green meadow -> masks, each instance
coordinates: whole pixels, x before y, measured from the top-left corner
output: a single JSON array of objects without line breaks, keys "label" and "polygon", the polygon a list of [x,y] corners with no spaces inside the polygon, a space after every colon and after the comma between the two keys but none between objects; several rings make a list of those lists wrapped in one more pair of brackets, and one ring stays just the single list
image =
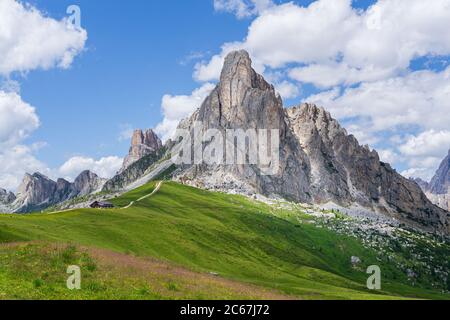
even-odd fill
[{"label": "green meadow", "polygon": [[[0,215],[0,299],[448,299],[448,296],[421,283],[411,286],[407,280],[406,275],[387,262],[379,261],[374,250],[365,248],[357,239],[341,235],[305,222],[308,218],[301,212],[288,212],[239,196],[209,192],[166,181],[155,194],[124,209],[129,203],[151,193],[157,185],[155,181],[112,200],[117,208],[104,210],[94,209],[82,209],[52,214]],[[371,291],[366,288],[366,268],[374,263],[381,266],[383,279],[381,291]],[[66,288],[67,265],[80,265],[82,272],[82,290],[71,291]],[[350,263],[351,256],[358,256],[362,262],[361,268],[355,270]]]}]

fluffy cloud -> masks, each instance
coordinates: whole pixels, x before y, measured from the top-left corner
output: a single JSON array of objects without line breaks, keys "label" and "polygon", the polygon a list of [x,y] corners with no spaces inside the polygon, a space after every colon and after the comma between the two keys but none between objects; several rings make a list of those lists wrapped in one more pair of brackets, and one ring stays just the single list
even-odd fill
[{"label": "fluffy cloud", "polygon": [[395,163],[400,160],[400,155],[398,155],[395,151],[388,149],[382,149],[378,151],[380,158],[380,160],[387,163]]},{"label": "fluffy cloud", "polygon": [[156,132],[165,140],[169,139],[173,136],[180,121],[185,118],[191,115],[196,109],[200,107],[203,101],[215,87],[215,84],[207,83],[195,90],[189,95],[179,95],[175,96],[169,95],[165,95],[162,100],[162,110],[164,117],[163,121],[156,126]]},{"label": "fluffy cloud", "polygon": [[34,107],[23,101],[17,93],[11,92],[0,91],[0,146],[6,147],[14,145],[18,143],[28,136],[32,132],[37,129],[40,123]]},{"label": "fluffy cloud", "polygon": [[[194,70],[193,77],[195,80],[200,82],[215,81],[219,80],[221,71],[223,66],[226,55],[232,51],[239,50],[244,48],[242,42],[233,42],[231,43],[226,43],[222,46],[220,54],[214,56],[208,61],[203,61],[196,64]],[[261,72],[265,69],[261,65],[254,61],[254,67]]]},{"label": "fluffy cloud", "polygon": [[[394,164],[404,163],[409,169],[404,171],[405,175],[411,176],[415,174],[425,179],[429,179],[436,170],[439,163],[444,157],[450,147],[450,132],[447,127],[450,120],[450,67],[440,72],[426,71],[412,72],[402,77],[398,77],[372,82],[366,82],[355,88],[349,88],[342,90],[335,88],[309,97],[305,100],[325,106],[337,117],[341,120],[351,122],[348,129],[362,141],[366,141],[373,146],[385,143],[392,145],[389,153],[384,152],[384,160]],[[392,137],[387,141],[381,137]],[[414,135],[407,132],[419,132]]]},{"label": "fluffy cloud", "polygon": [[441,72],[425,71],[412,72],[403,77],[397,77],[384,80],[363,83],[358,87],[345,89],[341,94],[340,90],[335,88],[304,99],[325,106],[337,117],[341,119],[352,118],[355,123],[361,123],[366,131],[377,132],[385,130],[395,131],[399,129],[418,127],[424,130],[437,130],[446,129],[450,120],[450,67]]},{"label": "fluffy cloud", "polygon": [[68,180],[73,181],[82,171],[86,170],[90,170],[95,173],[101,177],[105,178],[109,178],[113,176],[118,172],[122,165],[124,159],[114,156],[104,157],[97,160],[89,157],[76,156],[78,157],[73,157],[68,160],[57,170],[56,175],[63,177]]},{"label": "fluffy cloud", "polygon": [[399,149],[404,155],[413,156],[417,157],[420,156],[432,156],[437,157],[443,159],[443,155],[446,155],[450,147],[450,131],[443,130],[441,131],[429,130],[418,135],[410,137]]},{"label": "fluffy cloud", "polygon": [[51,172],[46,165],[34,157],[35,146],[31,146],[17,145],[12,147],[3,149],[0,153],[0,187],[9,190],[15,190],[21,182],[25,172],[40,172],[44,174],[48,174]]},{"label": "fluffy cloud", "polygon": [[83,50],[88,35],[85,30],[76,28],[65,19],[59,21],[48,17],[32,6],[15,0],[0,0],[0,74],[4,79],[0,86],[0,161],[2,165],[0,169],[0,186],[13,190],[17,187],[26,172],[32,173],[39,172],[51,176],[53,171],[35,157],[35,153],[40,146],[39,144],[29,146],[23,145],[23,141],[35,130],[39,127],[40,123],[34,107],[23,101],[19,94],[21,85],[8,77],[14,72],[24,73],[36,69],[47,69],[55,67],[68,68],[71,64],[75,56]]},{"label": "fluffy cloud", "polygon": [[22,179],[25,172],[32,172],[39,171],[45,173],[49,172],[47,166],[35,158],[34,152],[39,148],[41,144],[26,146],[21,144],[23,140],[39,127],[40,122],[34,107],[23,101],[17,93],[13,92],[0,91],[0,187],[12,190],[16,188]]},{"label": "fluffy cloud", "polygon": [[421,133],[416,136],[409,136],[405,142],[399,147],[399,150],[403,156],[407,159],[408,169],[403,172],[404,175],[410,177],[420,177],[428,181],[429,181],[436,171],[441,162],[448,153],[450,146],[450,131],[446,130],[437,131],[433,130],[429,130]]},{"label": "fluffy cloud", "polygon": [[277,91],[281,96],[284,99],[290,99],[298,97],[300,93],[300,91],[299,86],[287,81],[283,81],[275,85],[275,87]]},{"label": "fluffy cloud", "polygon": [[[270,6],[261,11],[250,25],[246,37],[238,42],[224,43],[219,54],[195,66],[194,77],[197,81],[217,81],[225,55],[235,49],[247,49],[261,74],[268,69],[273,74],[284,74],[281,78],[270,79],[274,83],[285,84],[277,89],[288,97],[294,88],[286,80],[285,75],[299,83],[299,87],[306,83],[314,84],[319,93],[302,100],[317,103],[329,109],[360,142],[379,148],[382,160],[410,168],[405,174],[417,173],[421,177],[428,178],[450,147],[447,135],[450,118],[450,67],[443,71],[423,70],[411,70],[411,64],[417,58],[449,60],[450,52],[450,0],[423,1],[419,0],[378,0],[366,10],[352,8],[352,0],[318,0],[305,7],[292,2]],[[226,11],[237,12],[236,1],[234,7],[230,5]]]},{"label": "fluffy cloud", "polygon": [[323,64],[313,64],[303,67],[292,68],[289,72],[290,78],[305,83],[310,83],[320,88],[327,88],[342,85],[349,85],[361,82],[369,82],[387,78],[390,76],[394,75],[394,70],[390,69],[377,69],[373,66],[362,68],[353,68],[343,63],[331,63],[327,65]]},{"label": "fluffy cloud", "polygon": [[244,48],[250,52],[254,60],[262,65],[277,68],[293,63],[298,63],[302,65],[294,69],[291,74],[294,79],[315,84],[321,88],[341,84],[350,84],[383,79],[407,70],[412,60],[418,57],[430,55],[450,55],[450,35],[447,31],[450,19],[450,2],[446,0],[437,0],[430,2],[419,0],[380,0],[366,10],[353,9],[351,0],[318,0],[305,7],[290,3],[272,6],[263,11],[250,25],[246,39],[240,43],[224,44],[221,54],[215,56],[209,61],[198,65],[194,77],[199,80],[206,79],[210,81],[220,65],[221,59],[232,47]]},{"label": "fluffy cloud", "polygon": [[54,67],[68,68],[71,64],[75,56],[83,50],[87,37],[86,31],[82,29],[77,29],[64,19],[60,21],[47,17],[35,8],[27,4],[23,4],[14,0],[0,0],[0,74],[7,75],[15,71],[22,72],[40,68],[47,69]]},{"label": "fluffy cloud", "polygon": [[415,135],[408,135],[402,138],[392,137],[391,139],[395,148],[385,149],[381,149],[378,151],[382,161],[390,163],[404,163],[408,169],[402,171],[402,174],[407,177],[419,177],[429,182],[444,158],[447,154],[450,147],[450,131],[446,130],[437,131],[433,130],[429,130]]},{"label": "fluffy cloud", "polygon": [[271,0],[214,0],[214,7],[216,11],[220,11],[232,13],[236,15],[240,19],[250,17],[254,15],[258,14],[271,7],[273,4]]}]

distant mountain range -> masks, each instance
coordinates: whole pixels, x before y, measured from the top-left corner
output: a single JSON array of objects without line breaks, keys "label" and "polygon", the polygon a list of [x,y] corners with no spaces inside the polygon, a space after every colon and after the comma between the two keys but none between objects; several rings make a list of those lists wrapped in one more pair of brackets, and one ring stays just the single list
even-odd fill
[{"label": "distant mountain range", "polygon": [[[450,213],[432,203],[416,183],[400,175],[388,164],[380,161],[378,153],[366,146],[361,146],[353,135],[349,135],[327,111],[312,104],[304,104],[291,108],[284,108],[282,100],[272,85],[252,69],[250,56],[244,51],[237,51],[229,54],[226,58],[219,83],[193,115],[180,123],[179,128],[192,132],[197,123],[201,123],[201,130],[215,129],[221,132],[231,129],[278,129],[280,155],[275,174],[267,175],[257,166],[252,164],[235,165],[217,164],[185,164],[175,166],[169,157],[180,145],[170,140],[164,146],[153,131],[136,131],[133,136],[130,151],[120,172],[107,182],[86,171],[73,184],[61,179],[55,182],[41,175],[26,176],[16,196],[1,190],[0,199],[2,205],[16,208],[15,212],[25,212],[37,210],[71,198],[100,191],[114,191],[129,190],[144,184],[152,179],[170,174],[174,180],[206,189],[219,190],[253,196],[258,194],[270,197],[277,197],[296,202],[317,204],[370,212],[380,219],[389,219],[431,232],[450,234]],[[437,178],[432,181],[430,190],[441,192],[447,183],[448,191],[448,160]],[[200,148],[207,148],[210,143],[206,142]]]},{"label": "distant mountain range", "polygon": [[[58,179],[54,181],[40,173],[26,174],[23,179],[21,184],[18,189],[16,194],[0,188],[0,212],[11,213],[25,213],[43,210],[49,207],[60,204],[75,198],[95,194],[101,192],[108,180],[101,178],[94,173],[89,171],[84,171],[71,183],[64,179]],[[148,130],[144,132],[141,130],[135,130],[132,139],[132,143],[129,153],[125,159],[122,168],[120,172],[124,172],[137,161],[146,156],[162,148],[162,142],[152,130]]]},{"label": "distant mountain range", "polygon": [[[0,197],[0,201],[4,212],[8,212],[25,213],[43,210],[51,206],[74,198],[83,196],[100,191],[106,180],[98,177],[97,175],[89,171],[84,171],[71,183],[63,179],[58,179],[56,182],[39,173],[30,174],[26,174],[15,195],[11,193],[6,197]],[[0,190],[0,193],[5,193]]]}]

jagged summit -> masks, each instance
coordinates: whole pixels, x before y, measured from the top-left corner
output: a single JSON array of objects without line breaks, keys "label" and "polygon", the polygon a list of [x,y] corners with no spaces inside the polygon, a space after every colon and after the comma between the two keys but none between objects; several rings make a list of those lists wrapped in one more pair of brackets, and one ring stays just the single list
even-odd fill
[{"label": "jagged summit", "polygon": [[14,193],[6,191],[8,190],[2,189],[0,188],[0,205],[7,205],[12,203],[16,198],[14,194]]},{"label": "jagged summit", "polygon": [[445,210],[450,211],[450,150],[447,156],[441,163],[436,173],[432,179],[430,183],[424,181],[420,179],[414,179],[426,194],[429,199],[434,203]]},{"label": "jagged summit", "polygon": [[447,156],[442,162],[434,177],[432,179],[430,183],[430,191],[435,194],[447,194],[449,193],[450,183],[450,149],[449,152]]},{"label": "jagged summit", "polygon": [[134,131],[131,141],[131,146],[128,154],[124,160],[121,171],[122,172],[128,168],[132,164],[141,159],[145,156],[153,152],[158,150],[162,147],[162,143],[160,139],[152,129],[144,130],[138,129]]},{"label": "jagged summit", "polygon": [[252,62],[247,52],[243,50],[232,52],[226,56],[220,79],[219,90],[219,94],[221,101],[221,105],[224,114],[227,114],[235,107],[241,106],[249,89],[258,89],[262,91],[266,91],[268,90],[274,93],[274,87],[266,82],[263,77],[255,72],[252,67]]},{"label": "jagged summit", "polygon": [[388,164],[381,162],[377,152],[359,144],[356,138],[348,133],[325,109],[312,104],[305,104],[289,109],[284,108],[280,97],[269,83],[251,67],[251,59],[246,51],[234,51],[226,57],[219,83],[190,119],[181,123],[179,128],[192,130],[194,123],[201,122],[204,130],[209,129],[279,129],[280,155],[279,170],[275,175],[264,176],[256,165],[191,165],[183,167],[178,176],[180,180],[202,187],[249,194],[257,193],[269,196],[276,196],[295,201],[322,204],[332,203],[347,207],[357,205],[371,210],[388,219],[393,218],[424,229],[449,233],[450,229],[448,213],[433,205],[415,183],[401,176]]},{"label": "jagged summit", "polygon": [[46,176],[38,172],[33,174],[26,173],[18,189],[13,202],[9,202],[10,211],[23,213],[42,210],[48,207],[71,199],[76,197],[83,196],[100,191],[106,181],[88,170],[83,172],[71,183],[64,179],[60,178],[55,182]]},{"label": "jagged summit", "polygon": [[[202,130],[213,129],[221,134],[230,129],[249,130],[269,129],[279,142],[278,149],[271,152],[278,157],[270,162],[277,169],[268,175],[258,164],[187,164],[174,166],[169,155],[177,143],[170,141],[163,147],[161,141],[152,130],[136,130],[133,135],[130,151],[119,174],[106,183],[98,181],[97,176],[89,172],[83,172],[72,184],[62,179],[55,182],[40,174],[26,176],[14,203],[21,210],[38,209],[77,195],[89,193],[101,185],[104,190],[131,190],[168,171],[173,172],[176,180],[203,188],[250,195],[260,194],[265,196],[283,198],[291,201],[343,208],[349,212],[369,212],[380,220],[396,221],[425,230],[450,234],[450,213],[432,204],[414,181],[402,177],[388,164],[381,162],[377,152],[359,144],[358,140],[347,132],[331,114],[321,107],[307,103],[291,108],[284,108],[282,100],[273,87],[251,67],[252,62],[247,52],[237,51],[229,54],[226,58],[219,82],[197,111],[188,119],[180,123],[179,128],[194,132],[199,122]],[[192,147],[206,149],[213,140]],[[448,170],[448,162],[440,170],[444,177]],[[250,150],[245,150],[245,158],[250,158]],[[436,179],[445,184],[448,179]]]}]

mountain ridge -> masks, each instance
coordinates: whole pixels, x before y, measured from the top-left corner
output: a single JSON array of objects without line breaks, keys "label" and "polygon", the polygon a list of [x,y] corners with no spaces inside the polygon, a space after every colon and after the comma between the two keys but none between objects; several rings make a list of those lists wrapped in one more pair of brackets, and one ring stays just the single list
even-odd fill
[{"label": "mountain ridge", "polygon": [[[306,103],[286,109],[281,98],[272,85],[252,68],[252,62],[248,53],[243,50],[232,52],[226,56],[219,82],[197,110],[188,118],[180,122],[178,128],[192,133],[198,122],[202,133],[211,128],[223,133],[230,129],[247,130],[251,129],[276,130],[279,140],[279,159],[270,163],[277,168],[274,174],[267,174],[256,164],[227,165],[223,164],[186,164],[174,166],[170,155],[178,152],[181,145],[178,140],[166,142],[164,146],[152,130],[134,132],[129,153],[120,172],[113,178],[96,185],[99,191],[123,192],[140,186],[157,177],[170,174],[174,180],[206,189],[210,189],[253,196],[258,194],[270,197],[276,197],[295,202],[327,205],[336,204],[342,207],[358,206],[375,213],[380,217],[389,218],[426,231],[450,234],[450,213],[432,204],[416,182],[403,177],[388,164],[380,161],[378,153],[367,146],[361,146],[356,138],[348,133],[324,108]],[[26,177],[22,190],[14,203],[24,203],[22,194],[26,194],[27,187],[35,179],[48,186],[56,199],[68,199],[73,196],[73,185],[62,179],[52,183],[41,175]],[[45,193],[33,201],[34,207],[21,207],[37,209],[51,205],[55,200]],[[82,185],[96,179],[88,174],[82,180]],[[202,152],[212,141],[207,141],[200,146]],[[76,187],[78,194],[83,194],[82,188]],[[245,150],[246,159],[250,157],[249,151]]]},{"label": "mountain ridge", "polygon": [[228,129],[278,129],[280,137],[280,169],[277,174],[265,177],[255,165],[186,165],[178,174],[179,180],[213,189],[227,190],[233,182],[237,186],[238,192],[250,193],[258,193],[269,196],[276,196],[299,202],[325,203],[332,202],[345,206],[355,203],[379,213],[396,219],[409,225],[432,231],[450,233],[449,213],[432,204],[416,184],[400,175],[388,164],[381,162],[377,152],[359,144],[356,138],[348,133],[329,113],[313,104],[303,104],[297,107],[287,109],[283,107],[281,97],[275,92],[274,87],[266,82],[262,76],[257,74],[251,66],[252,62],[247,51],[235,51],[226,56],[219,83],[191,118],[181,123],[179,129],[194,130],[195,123],[201,123],[203,131],[210,129],[217,129],[222,132]]},{"label": "mountain ridge", "polygon": [[162,142],[160,139],[152,129],[149,129],[144,131],[140,129],[136,129],[133,134],[131,140],[131,146],[128,155],[124,159],[122,167],[119,173],[123,172],[131,165],[145,156],[149,154],[162,148]]},{"label": "mountain ridge", "polygon": [[16,213],[25,213],[43,210],[49,207],[77,197],[80,197],[94,193],[99,192],[107,180],[99,177],[94,173],[86,169],[77,176],[73,183],[71,183],[64,179],[60,178],[55,181],[38,172],[31,174],[26,173],[20,185],[17,190],[16,194],[9,193],[14,196],[14,200],[7,203],[4,203],[4,211]]}]

